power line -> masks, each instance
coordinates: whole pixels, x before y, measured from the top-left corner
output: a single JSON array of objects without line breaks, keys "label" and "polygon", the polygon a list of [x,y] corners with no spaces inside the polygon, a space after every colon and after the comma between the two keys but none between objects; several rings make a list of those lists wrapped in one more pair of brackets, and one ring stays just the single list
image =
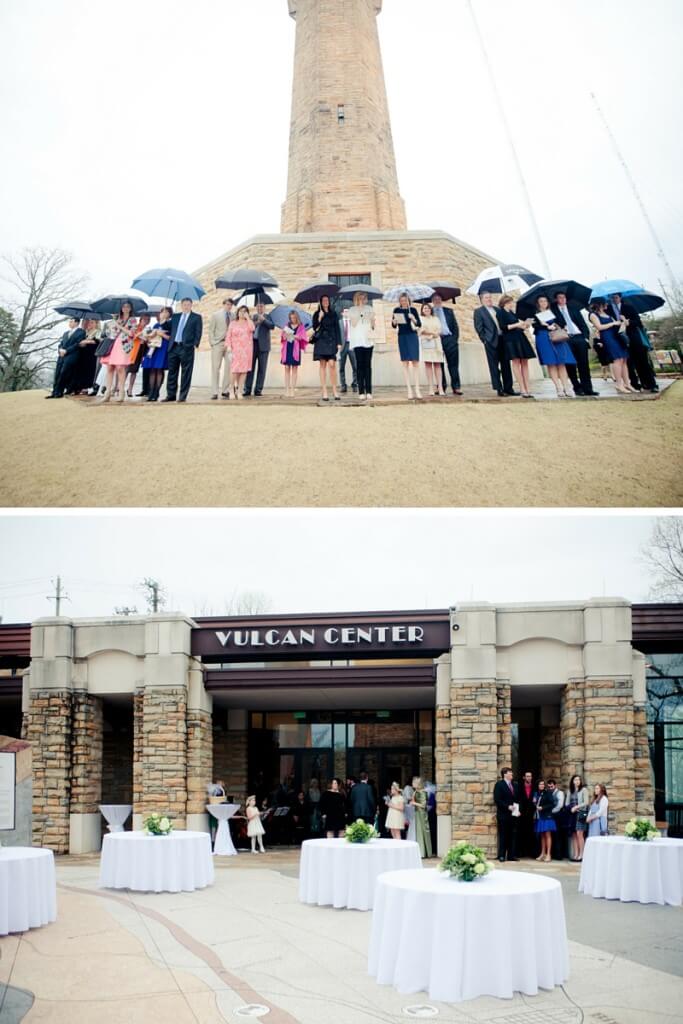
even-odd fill
[{"label": "power line", "polygon": [[53,581],[55,588],[55,592],[53,595],[49,595],[46,600],[55,602],[55,617],[59,618],[61,613],[61,604],[63,600],[71,600],[69,596],[63,592],[61,576],[57,575],[56,581]]}]

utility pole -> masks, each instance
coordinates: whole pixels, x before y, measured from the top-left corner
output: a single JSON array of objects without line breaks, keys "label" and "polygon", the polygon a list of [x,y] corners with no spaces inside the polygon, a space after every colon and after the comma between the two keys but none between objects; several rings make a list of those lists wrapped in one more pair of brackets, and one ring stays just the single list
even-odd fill
[{"label": "utility pole", "polygon": [[158,612],[165,603],[165,598],[161,584],[157,580],[147,577],[140,584],[141,589],[145,592],[145,596],[149,609],[154,613]]},{"label": "utility pole", "polygon": [[56,581],[52,581],[55,588],[54,594],[48,596],[46,600],[55,602],[55,617],[60,617],[61,613],[61,604],[63,600],[70,600],[69,596],[63,592],[61,576],[57,575]]}]

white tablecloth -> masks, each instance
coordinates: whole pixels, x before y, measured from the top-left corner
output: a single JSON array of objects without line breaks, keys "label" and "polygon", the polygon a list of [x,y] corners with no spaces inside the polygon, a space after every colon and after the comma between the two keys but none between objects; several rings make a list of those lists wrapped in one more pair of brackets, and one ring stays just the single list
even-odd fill
[{"label": "white tablecloth", "polygon": [[422,864],[417,843],[404,840],[380,839],[361,844],[351,843],[342,838],[306,840],[302,845],[300,862],[299,897],[301,902],[363,910],[372,909],[376,880],[381,873],[405,868],[420,869]]},{"label": "white tablecloth", "polygon": [[44,925],[56,919],[56,882],[53,852],[47,849],[16,847],[1,847],[0,852],[0,935],[23,931]]},{"label": "white tablecloth", "polygon": [[683,839],[659,838],[646,843],[620,836],[591,837],[586,841],[579,884],[579,891],[598,898],[616,899],[626,902],[654,903],[680,906],[683,901]]},{"label": "white tablecloth", "polygon": [[123,827],[128,817],[132,811],[132,805],[100,805],[99,809],[109,826],[109,832],[118,832],[123,831]]},{"label": "white tablecloth", "polygon": [[215,879],[209,834],[204,832],[173,831],[170,836],[147,836],[143,831],[113,833],[105,835],[102,848],[99,883],[101,887],[129,889],[139,891],[168,892],[191,891],[211,885]]},{"label": "white tablecloth", "polygon": [[210,804],[206,806],[207,811],[220,822],[219,823],[215,839],[213,854],[226,856],[237,855],[237,851],[234,846],[231,835],[228,820],[235,815],[240,805],[223,803],[224,804]]},{"label": "white tablecloth", "polygon": [[510,999],[515,991],[534,996],[540,988],[551,989],[568,979],[569,966],[562,890],[559,881],[524,872],[498,870],[475,882],[459,882],[434,870],[389,872],[378,879],[373,915],[369,957],[369,972],[381,984],[391,984],[402,994],[426,991],[433,1000],[456,1002],[484,995]]}]

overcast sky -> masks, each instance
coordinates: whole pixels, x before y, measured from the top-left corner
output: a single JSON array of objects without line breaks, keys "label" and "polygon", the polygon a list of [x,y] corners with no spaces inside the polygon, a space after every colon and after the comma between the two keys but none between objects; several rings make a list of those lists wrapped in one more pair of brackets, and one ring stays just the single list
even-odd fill
[{"label": "overcast sky", "polygon": [[[278,231],[285,190],[294,27],[285,0],[43,0],[3,0],[0,6],[2,166],[0,172],[0,247],[4,252],[39,243],[71,250],[78,265],[90,273],[93,293],[126,288],[136,275],[153,266],[172,265],[192,271],[255,233]],[[680,44],[683,21],[682,0],[571,0],[473,0],[522,162],[554,276],[569,275],[590,283],[605,276],[629,277],[657,291],[665,271],[589,95],[596,93],[677,276],[683,277],[683,213],[680,184],[683,136],[679,129],[683,78]],[[407,205],[409,228],[440,228],[501,259],[543,270],[465,0],[385,0],[380,26],[401,189]],[[438,128],[438,147],[428,140]]]},{"label": "overcast sky", "polygon": [[654,518],[636,515],[460,514],[450,511],[294,511],[207,512],[199,514],[153,512],[145,516],[73,515],[2,516],[0,535],[0,612],[4,622],[28,621],[52,613],[55,607],[46,600],[59,573],[71,600],[64,603],[63,614],[75,616],[109,615],[117,605],[145,608],[143,596],[134,586],[144,575],[159,579],[168,591],[168,607],[190,614],[224,615],[234,595],[249,591],[265,594],[270,612],[287,612],[410,609],[447,606],[467,601],[513,602],[569,600],[616,595],[636,601],[647,600],[651,582],[641,558],[641,548],[651,534]]}]

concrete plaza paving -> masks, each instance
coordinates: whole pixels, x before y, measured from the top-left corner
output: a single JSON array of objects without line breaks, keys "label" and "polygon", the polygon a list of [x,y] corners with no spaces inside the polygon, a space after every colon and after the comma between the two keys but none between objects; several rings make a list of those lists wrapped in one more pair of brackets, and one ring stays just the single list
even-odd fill
[{"label": "concrete plaza paving", "polygon": [[406,1007],[433,1007],[434,1019],[461,1024],[666,1024],[683,1020],[683,909],[610,902],[577,894],[578,868],[570,863],[541,865],[529,860],[502,869],[536,871],[558,878],[563,885],[570,950],[570,978],[564,986],[532,997],[517,995],[509,1001],[486,997],[457,1004],[436,1003],[424,993],[406,997],[376,983],[366,972],[371,913],[301,905],[297,898],[298,850],[278,850],[259,857],[244,853],[235,858],[217,858],[214,887],[184,894],[141,894],[98,889],[98,856],[58,858],[58,920],[47,927],[0,939],[0,1023],[28,1022],[123,1024],[163,1020],[179,1024],[211,1024],[248,1019],[267,1009],[263,1019],[274,1024],[372,1024],[410,1019]]}]

